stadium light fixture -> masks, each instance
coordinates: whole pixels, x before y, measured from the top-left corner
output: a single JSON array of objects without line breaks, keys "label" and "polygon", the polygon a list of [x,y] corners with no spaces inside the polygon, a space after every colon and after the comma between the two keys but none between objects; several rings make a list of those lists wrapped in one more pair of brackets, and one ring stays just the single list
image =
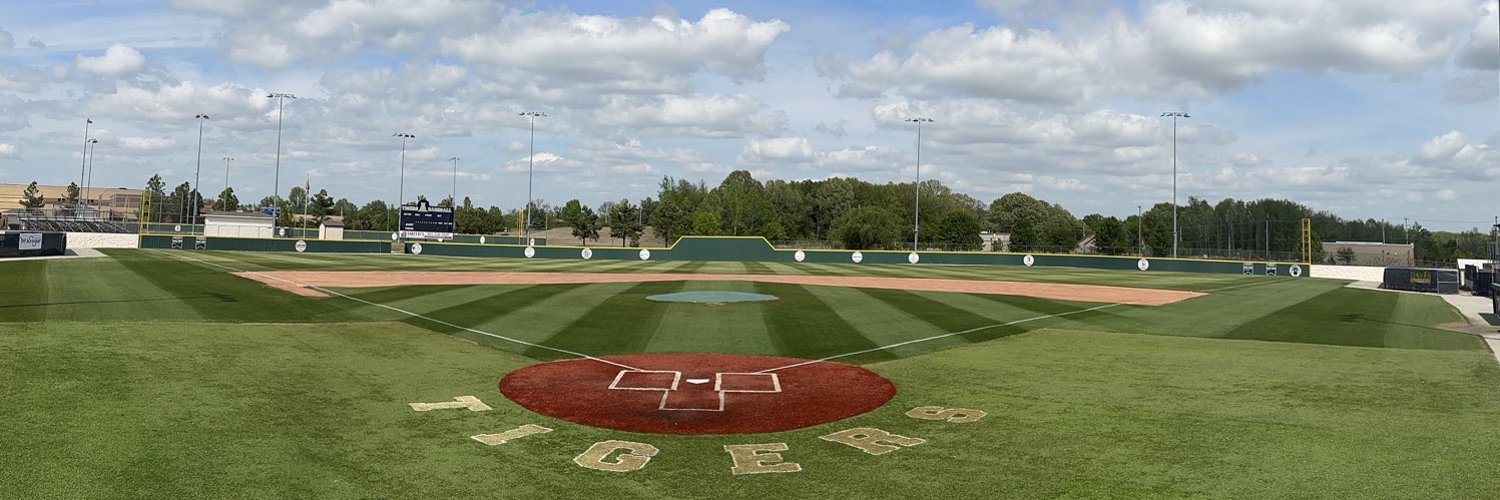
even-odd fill
[{"label": "stadium light fixture", "polygon": [[273,202],[279,198],[279,172],[281,151],[283,107],[285,99],[297,99],[295,95],[287,93],[268,93],[267,98],[277,99],[278,103],[278,114],[276,152],[275,168],[272,197]]},{"label": "stadium light fixture", "polygon": [[[222,158],[225,162],[225,190],[227,191],[229,187],[229,183],[230,163],[236,159],[232,157],[227,156]],[[230,207],[226,207],[226,211],[229,211]]]},{"label": "stadium light fixture", "polygon": [[83,189],[80,193],[80,202],[86,202],[89,198],[88,194],[91,186],[92,166],[94,153],[97,148],[98,139],[90,139],[86,144],[88,154],[87,157],[87,177]]},{"label": "stadium light fixture", "polygon": [[190,201],[192,204],[192,211],[190,227],[195,228],[197,227],[198,214],[201,209],[201,194],[199,190],[201,178],[201,165],[202,143],[204,124],[210,117],[205,114],[197,114],[194,118],[199,120],[200,126],[199,125],[197,160],[195,170],[195,177],[192,194],[190,196]]},{"label": "stadium light fixture", "polygon": [[1172,232],[1173,248],[1173,258],[1178,257],[1178,249],[1180,237],[1180,233],[1178,222],[1177,181],[1177,118],[1190,118],[1187,112],[1173,111],[1161,113],[1161,117],[1171,117],[1173,121],[1173,186],[1172,190],[1173,194],[1172,200],[1173,208],[1173,228]]},{"label": "stadium light fixture", "polygon": [[913,253],[918,250],[918,245],[920,229],[920,205],[921,183],[920,177],[921,159],[921,131],[923,123],[933,123],[934,119],[926,117],[914,117],[907,118],[903,121],[916,124],[917,131],[916,146],[916,172],[915,195],[914,224],[914,230],[912,248]]},{"label": "stadium light fixture", "polygon": [[519,116],[528,116],[530,124],[530,151],[528,159],[528,195],[526,204],[524,210],[526,215],[523,230],[523,240],[528,246],[530,245],[529,232],[532,214],[533,193],[532,188],[533,184],[534,156],[534,126],[536,118],[541,117],[547,117],[546,113],[531,111],[522,111]]},{"label": "stadium light fixture", "polygon": [[85,131],[83,142],[83,149],[81,157],[80,174],[80,179],[78,184],[81,188],[85,183],[85,172],[87,168],[87,160],[89,144],[89,126],[93,123],[91,118],[86,118]]},{"label": "stadium light fixture", "polygon": [[[400,179],[396,211],[397,209],[397,218],[399,220],[400,208],[404,203],[404,168],[407,140],[415,138],[415,135],[408,133],[402,133],[398,132],[392,136],[401,138],[402,147],[400,161]],[[398,224],[400,221],[392,221]],[[399,232],[399,224],[396,227]]]},{"label": "stadium light fixture", "polygon": [[457,164],[460,158],[456,157],[450,157],[449,160],[453,165],[453,188],[450,194],[450,198],[452,206],[449,208],[456,208],[457,206],[456,194],[457,174]]}]

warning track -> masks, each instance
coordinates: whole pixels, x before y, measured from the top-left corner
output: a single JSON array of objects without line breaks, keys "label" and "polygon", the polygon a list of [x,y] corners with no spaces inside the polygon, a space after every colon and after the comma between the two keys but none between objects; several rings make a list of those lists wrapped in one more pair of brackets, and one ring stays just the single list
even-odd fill
[{"label": "warning track", "polygon": [[263,271],[233,273],[236,275],[304,296],[328,296],[310,287],[341,288],[384,287],[410,285],[510,285],[698,281],[741,281],[786,284],[1023,296],[1059,300],[1151,306],[1161,306],[1204,295],[1198,292],[1097,285],[954,279],[799,275],[595,273],[454,271],[444,272],[410,271]]}]

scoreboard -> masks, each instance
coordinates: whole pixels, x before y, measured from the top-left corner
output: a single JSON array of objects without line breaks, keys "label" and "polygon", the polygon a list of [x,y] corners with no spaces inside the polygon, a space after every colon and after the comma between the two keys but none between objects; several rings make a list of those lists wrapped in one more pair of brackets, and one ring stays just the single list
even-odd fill
[{"label": "scoreboard", "polygon": [[405,204],[401,206],[400,215],[400,238],[449,240],[453,238],[455,229],[453,209],[448,207],[433,206],[424,200],[414,204]]}]

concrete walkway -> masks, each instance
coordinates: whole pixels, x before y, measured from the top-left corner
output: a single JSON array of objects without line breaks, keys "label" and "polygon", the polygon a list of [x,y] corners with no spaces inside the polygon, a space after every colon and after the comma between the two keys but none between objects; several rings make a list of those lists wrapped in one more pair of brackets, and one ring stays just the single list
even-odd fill
[{"label": "concrete walkway", "polygon": [[1484,338],[1495,355],[1500,362],[1500,318],[1492,313],[1492,303],[1489,298],[1466,295],[1443,295],[1442,298],[1461,312],[1469,325],[1464,331]]},{"label": "concrete walkway", "polygon": [[58,256],[16,257],[0,258],[0,263],[20,261],[61,259],[76,258],[103,257],[106,256],[101,252],[92,248],[77,248],[66,250],[64,255]]}]

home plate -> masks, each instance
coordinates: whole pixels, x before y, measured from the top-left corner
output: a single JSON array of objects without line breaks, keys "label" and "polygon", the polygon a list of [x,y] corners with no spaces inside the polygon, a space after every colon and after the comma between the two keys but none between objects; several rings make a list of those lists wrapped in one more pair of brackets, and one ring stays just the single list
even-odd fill
[{"label": "home plate", "polygon": [[705,384],[711,381],[711,379],[705,378],[690,378],[685,380],[688,383],[698,385]]}]

